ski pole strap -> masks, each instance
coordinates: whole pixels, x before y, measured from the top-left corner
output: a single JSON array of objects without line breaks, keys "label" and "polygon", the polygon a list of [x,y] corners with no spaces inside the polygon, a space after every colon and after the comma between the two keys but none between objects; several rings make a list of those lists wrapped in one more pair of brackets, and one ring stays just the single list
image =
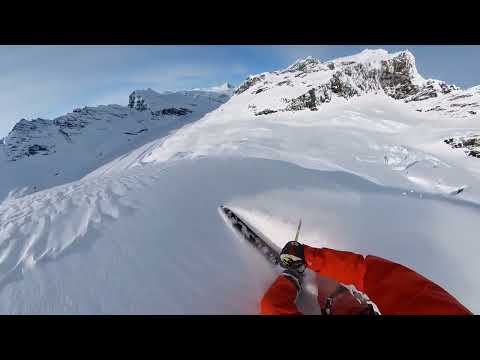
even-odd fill
[{"label": "ski pole strap", "polygon": [[331,315],[331,311],[335,297],[344,292],[348,292],[348,289],[341,285],[338,285],[336,289],[327,297],[324,308],[320,310],[322,310],[322,314],[327,315]]},{"label": "ski pole strap", "polygon": [[[337,296],[345,292],[350,292],[350,290],[342,285],[340,283],[335,290],[327,297],[324,308],[321,309],[321,315],[331,315],[332,313],[333,302]],[[360,301],[366,306],[364,310],[357,315],[380,315],[375,310],[372,304],[364,300]],[[361,300],[357,296],[353,296],[359,301]]]}]

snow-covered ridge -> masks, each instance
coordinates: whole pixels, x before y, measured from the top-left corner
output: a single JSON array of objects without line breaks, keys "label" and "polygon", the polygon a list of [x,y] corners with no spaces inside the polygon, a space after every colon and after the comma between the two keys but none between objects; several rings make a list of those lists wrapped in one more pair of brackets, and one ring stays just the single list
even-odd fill
[{"label": "snow-covered ridge", "polygon": [[194,112],[196,107],[211,106],[212,103],[222,104],[228,100],[230,96],[227,92],[196,90],[173,92],[158,93],[150,88],[145,90],[134,90],[129,97],[129,102],[128,107],[140,111],[149,111],[154,115],[163,115],[168,114],[168,111],[172,109],[186,109],[187,112]]},{"label": "snow-covered ridge", "polygon": [[229,95],[225,93],[202,91],[185,91],[163,94],[148,90],[135,90],[130,96],[129,106],[111,105],[78,108],[69,113],[51,120],[44,119],[20,120],[13,128],[0,145],[0,171],[2,175],[0,182],[0,200],[9,197],[16,197],[70,181],[76,180],[102,165],[148,142],[163,136],[169,132],[199,118],[223,104],[229,99]]},{"label": "snow-covered ridge", "polygon": [[[329,61],[323,63],[318,59],[311,57],[300,59],[283,70],[249,76],[235,91],[236,96],[243,96],[248,101],[250,110],[258,115],[265,115],[279,111],[317,110],[322,104],[331,102],[334,97],[346,99],[371,93],[384,93],[389,97],[409,103],[416,110],[421,112],[434,111],[454,117],[469,117],[477,115],[476,107],[480,106],[480,94],[475,93],[475,88],[464,90],[439,80],[423,78],[418,72],[413,54],[408,50],[391,54],[382,49],[374,50],[367,49],[358,54]],[[468,104],[459,100],[470,96],[474,96]],[[448,102],[444,107],[438,104]]]},{"label": "snow-covered ridge", "polygon": [[195,88],[191,90],[194,91],[204,91],[222,93],[232,96],[235,89],[235,86],[234,86],[227,82],[223,83],[223,84],[206,88]]},{"label": "snow-covered ridge", "polygon": [[129,98],[128,108],[118,105],[103,105],[96,107],[87,107],[75,109],[70,113],[61,116],[53,120],[39,119],[28,120],[22,119],[15,125],[4,141],[6,155],[9,160],[16,160],[33,155],[54,153],[58,142],[74,143],[79,135],[83,134],[83,129],[95,126],[100,130],[99,125],[103,123],[113,124],[118,123],[120,119],[127,119],[129,132],[133,135],[137,135],[141,132],[148,131],[148,127],[139,125],[148,120],[156,122],[160,122],[195,113],[197,118],[221,105],[229,99],[228,94],[205,91],[184,91],[172,93],[161,94],[151,89],[133,91]]}]

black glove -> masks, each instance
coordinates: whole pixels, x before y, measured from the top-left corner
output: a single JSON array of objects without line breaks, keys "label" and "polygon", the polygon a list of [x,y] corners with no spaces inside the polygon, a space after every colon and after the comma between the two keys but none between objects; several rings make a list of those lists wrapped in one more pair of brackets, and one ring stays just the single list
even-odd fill
[{"label": "black glove", "polygon": [[301,243],[294,241],[290,241],[285,245],[280,254],[280,265],[284,268],[289,270],[293,270],[301,274],[305,271],[306,266],[304,252],[304,247]]}]

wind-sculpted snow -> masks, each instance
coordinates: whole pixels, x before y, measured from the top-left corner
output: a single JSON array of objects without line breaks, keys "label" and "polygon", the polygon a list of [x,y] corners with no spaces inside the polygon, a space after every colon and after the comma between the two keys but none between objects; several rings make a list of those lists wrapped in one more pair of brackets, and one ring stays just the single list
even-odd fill
[{"label": "wind-sculpted snow", "polygon": [[133,207],[128,201],[124,201],[123,197],[128,190],[142,186],[145,180],[127,177],[116,179],[104,177],[90,181],[78,182],[41,192],[12,201],[7,201],[0,205],[0,283],[2,287],[27,269],[34,267],[38,263],[53,260],[64,254],[77,244],[99,224],[106,221],[118,219],[121,213],[130,211]]}]

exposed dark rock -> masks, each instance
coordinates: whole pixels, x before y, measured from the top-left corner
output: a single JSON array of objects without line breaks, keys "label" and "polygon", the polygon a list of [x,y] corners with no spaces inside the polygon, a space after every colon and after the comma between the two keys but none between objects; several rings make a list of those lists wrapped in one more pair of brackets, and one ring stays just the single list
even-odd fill
[{"label": "exposed dark rock", "polygon": [[455,103],[457,104],[452,104],[449,106],[454,107],[458,107],[463,108],[469,106],[477,105],[477,103]]},{"label": "exposed dark rock", "polygon": [[72,114],[68,114],[57,118],[53,120],[53,124],[61,129],[79,129],[83,128],[89,123],[87,119],[85,117],[73,116]]},{"label": "exposed dark rock", "polygon": [[285,80],[277,83],[278,86],[287,85],[291,85],[291,81],[289,80]]},{"label": "exposed dark rock", "polygon": [[436,111],[444,111],[445,109],[438,105],[434,107],[429,109],[425,110],[425,112]]},{"label": "exposed dark rock", "polygon": [[307,108],[313,111],[317,110],[316,104],[317,106],[317,99],[315,93],[315,89],[311,89],[305,94],[304,94],[297,98],[289,100],[287,100],[288,104],[288,105],[285,110],[292,111],[297,111],[302,110]]},{"label": "exposed dark rock", "polygon": [[129,107],[138,111],[146,111],[148,108],[146,104],[145,105],[145,101],[141,96],[137,96],[137,94],[136,92],[132,92],[129,97],[129,102],[128,107]]},{"label": "exposed dark rock", "polygon": [[148,130],[147,128],[143,128],[143,129],[138,130],[140,131],[132,132],[124,132],[124,134],[131,135],[137,135],[145,131],[149,131]]},{"label": "exposed dark rock", "polygon": [[46,147],[41,145],[36,144],[28,147],[28,154],[29,156],[34,155],[40,152],[44,152],[50,150]]},{"label": "exposed dark rock", "polygon": [[330,81],[330,88],[333,93],[337,95],[345,98],[349,98],[359,94],[357,91],[352,85],[349,81],[346,81],[344,72],[338,72],[334,73]]},{"label": "exposed dark rock", "polygon": [[[413,96],[412,96],[405,100],[406,102],[415,101],[421,101],[430,98],[438,97],[438,95],[447,94],[454,90],[459,90],[455,85],[449,85],[443,82],[436,82],[432,80],[428,80],[422,88],[417,88],[417,93]],[[437,89],[436,85],[440,86],[440,90]]]},{"label": "exposed dark rock", "polygon": [[168,108],[160,110],[153,112],[153,114],[157,116],[162,115],[169,115],[182,116],[192,112],[192,110],[185,108],[181,107],[183,108]]},{"label": "exposed dark rock", "polygon": [[234,91],[234,94],[237,95],[242,93],[259,82],[265,79],[265,75],[263,73],[262,75],[250,77]]},{"label": "exposed dark rock", "polygon": [[276,113],[278,111],[269,109],[265,109],[263,110],[255,113],[255,116],[262,115],[267,115],[272,113]]},{"label": "exposed dark rock", "polygon": [[463,148],[467,156],[470,156],[480,158],[480,135],[473,135],[473,136],[453,138],[445,139],[444,142],[449,145],[453,148]]},{"label": "exposed dark rock", "polygon": [[464,98],[471,97],[474,95],[470,94],[461,94],[463,95],[459,95],[454,97],[450,99],[449,100],[449,101],[453,101]]}]

